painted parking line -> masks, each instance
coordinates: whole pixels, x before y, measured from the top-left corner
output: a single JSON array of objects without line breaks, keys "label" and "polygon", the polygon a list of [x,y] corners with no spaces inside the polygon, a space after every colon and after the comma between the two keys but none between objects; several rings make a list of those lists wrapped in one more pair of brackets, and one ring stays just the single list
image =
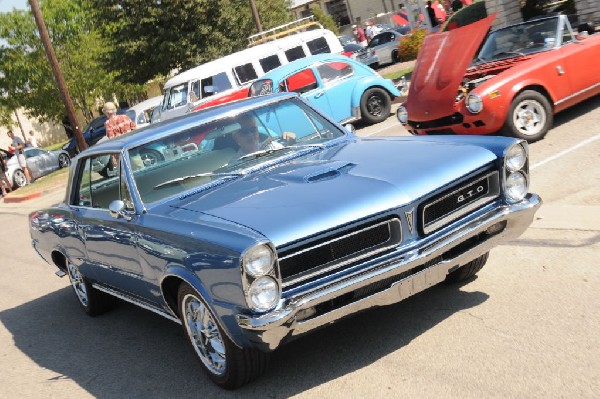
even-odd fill
[{"label": "painted parking line", "polygon": [[600,134],[599,134],[581,142],[546,159],[535,164],[530,167],[530,171],[538,167],[555,160],[572,152],[582,147],[595,141],[600,140]]}]

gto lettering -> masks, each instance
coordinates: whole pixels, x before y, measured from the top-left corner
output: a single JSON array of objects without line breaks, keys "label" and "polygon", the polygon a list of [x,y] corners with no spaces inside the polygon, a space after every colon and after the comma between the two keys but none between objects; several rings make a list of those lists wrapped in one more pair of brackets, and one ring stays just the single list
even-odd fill
[{"label": "gto lettering", "polygon": [[478,186],[474,189],[472,189],[463,194],[459,195],[457,198],[457,203],[460,203],[471,197],[476,194],[478,194],[484,191],[484,186]]}]

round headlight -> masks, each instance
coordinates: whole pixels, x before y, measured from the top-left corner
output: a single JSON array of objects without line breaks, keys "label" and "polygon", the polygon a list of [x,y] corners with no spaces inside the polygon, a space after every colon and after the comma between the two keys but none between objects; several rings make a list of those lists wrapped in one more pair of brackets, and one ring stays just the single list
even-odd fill
[{"label": "round headlight", "polygon": [[527,184],[527,180],[523,174],[519,172],[514,172],[509,175],[506,180],[506,195],[507,199],[511,202],[517,202],[522,200],[526,196],[528,189]]},{"label": "round headlight", "polygon": [[505,162],[507,168],[510,172],[514,172],[522,169],[525,164],[527,159],[527,155],[524,147],[520,144],[516,144],[511,146],[506,153]]},{"label": "round headlight", "polygon": [[401,105],[401,106],[398,107],[396,114],[398,120],[402,125],[406,125],[408,121],[408,113],[407,108]]},{"label": "round headlight", "polygon": [[247,251],[243,258],[243,264],[246,271],[251,275],[255,277],[268,274],[272,269],[274,262],[274,254],[268,246],[263,244],[264,245],[259,245]]},{"label": "round headlight", "polygon": [[476,114],[480,112],[483,108],[483,103],[481,98],[478,94],[474,93],[470,93],[467,97],[466,102],[466,106],[468,110],[472,113]]},{"label": "round headlight", "polygon": [[254,310],[261,311],[265,311],[271,309],[276,304],[279,299],[279,289],[278,285],[274,279],[270,277],[263,276],[255,280],[250,286],[248,292],[249,304]]}]

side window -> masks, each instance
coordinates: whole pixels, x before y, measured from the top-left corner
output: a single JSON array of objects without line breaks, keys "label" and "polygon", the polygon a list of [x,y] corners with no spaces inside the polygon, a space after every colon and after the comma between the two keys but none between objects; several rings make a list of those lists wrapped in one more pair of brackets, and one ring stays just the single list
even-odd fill
[{"label": "side window", "polygon": [[260,59],[259,62],[262,68],[265,73],[280,66],[281,66],[281,62],[276,54],[263,58]]},{"label": "side window", "polygon": [[300,59],[306,57],[306,55],[302,46],[298,46],[289,49],[284,52],[288,61],[291,62],[295,60]]},{"label": "side window", "polygon": [[330,53],[331,51],[326,39],[324,37],[320,37],[307,42],[307,47],[308,45],[309,50],[313,55],[323,53]]},{"label": "side window", "polygon": [[378,35],[373,38],[369,44],[368,47],[373,47],[382,44],[381,40],[381,36]]},{"label": "side window", "polygon": [[186,104],[187,102],[188,82],[177,86],[172,87],[166,94],[166,100],[163,105],[163,110],[171,109]]},{"label": "side window", "polygon": [[129,192],[121,193],[122,184],[120,182],[120,177],[119,154],[103,154],[89,157],[81,161],[80,175],[75,197],[72,199],[73,205],[105,209],[108,209],[110,203],[115,200],[121,199],[125,202],[127,206],[133,206]]},{"label": "side window", "polygon": [[30,158],[36,156],[37,156],[43,153],[43,150],[42,150],[34,148],[27,151],[25,151],[25,154],[26,158]]},{"label": "side window", "polygon": [[302,94],[314,89],[318,86],[315,75],[311,69],[307,69],[294,74],[289,77],[283,81],[280,85],[279,91],[285,91],[296,92]]},{"label": "side window", "polygon": [[250,81],[257,79],[257,74],[251,62],[246,64],[234,67],[234,71],[238,84],[242,85]]},{"label": "side window", "polygon": [[201,80],[201,94],[202,98],[204,98],[212,95],[232,88],[232,86],[225,72],[221,72],[221,73],[205,78]]},{"label": "side window", "polygon": [[200,98],[200,86],[199,88],[200,82],[197,80],[193,81],[192,81],[190,89],[190,100],[191,102],[195,102],[199,100]]},{"label": "side window", "polygon": [[347,63],[343,62],[329,62],[317,66],[317,70],[321,78],[324,83],[341,78],[352,75],[353,71],[352,66]]}]

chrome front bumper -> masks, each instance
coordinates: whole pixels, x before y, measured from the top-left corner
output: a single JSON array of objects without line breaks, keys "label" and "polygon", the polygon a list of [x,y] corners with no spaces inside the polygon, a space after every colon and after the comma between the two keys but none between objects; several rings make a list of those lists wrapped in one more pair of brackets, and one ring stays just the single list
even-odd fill
[{"label": "chrome front bumper", "polygon": [[[526,199],[517,204],[496,207],[465,223],[456,226],[433,240],[427,240],[391,260],[387,260],[342,280],[338,280],[283,300],[273,311],[259,316],[236,315],[237,324],[254,346],[266,351],[276,349],[280,344],[352,314],[374,307],[389,305],[399,302],[445,280],[448,273],[465,264],[479,257],[501,243],[515,238],[522,234],[532,222],[534,214],[541,205],[541,197],[531,193]],[[429,263],[435,263],[420,271],[393,283],[388,287],[363,298],[304,319],[302,313],[318,305],[326,303],[341,296],[385,279],[389,279],[415,268]],[[455,256],[437,263],[431,261],[479,236],[491,227],[500,223],[506,223],[502,231],[492,235],[463,251],[458,251]]]}]

